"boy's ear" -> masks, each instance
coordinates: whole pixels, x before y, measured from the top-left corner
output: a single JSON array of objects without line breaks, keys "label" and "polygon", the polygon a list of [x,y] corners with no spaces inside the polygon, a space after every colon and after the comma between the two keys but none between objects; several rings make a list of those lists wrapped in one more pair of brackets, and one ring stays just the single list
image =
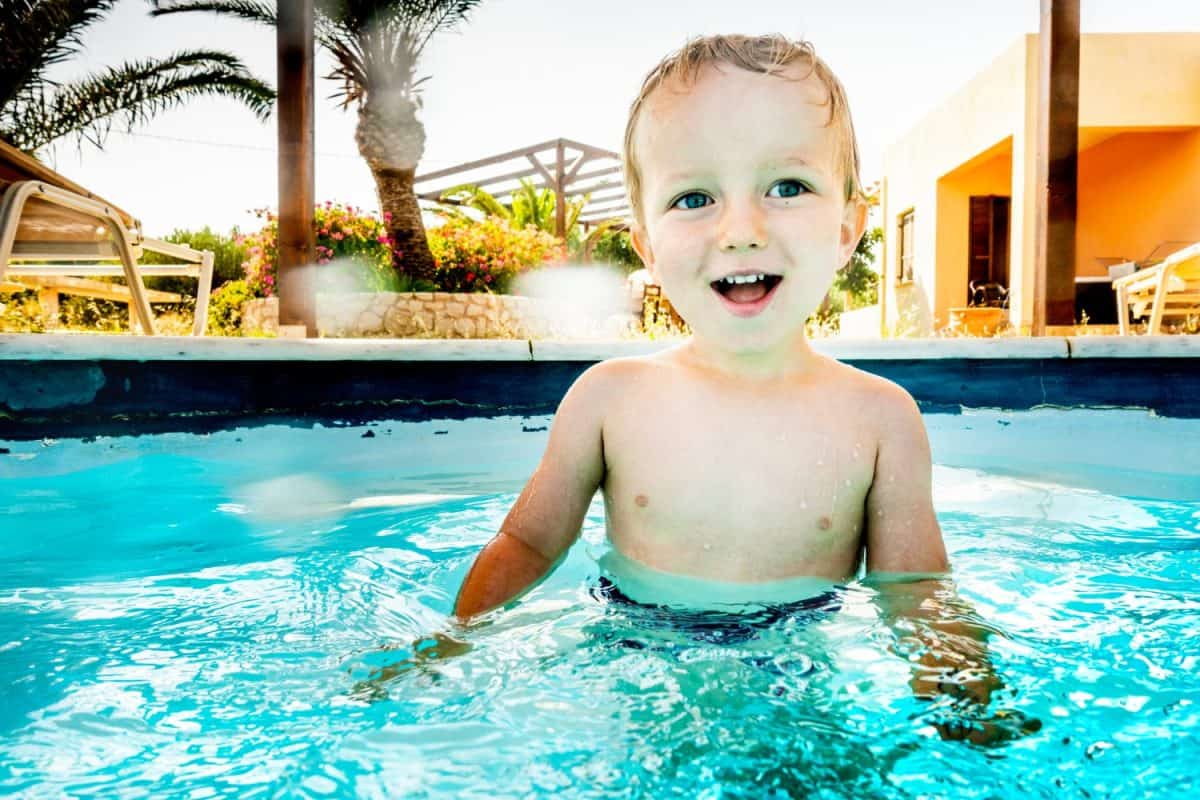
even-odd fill
[{"label": "boy's ear", "polygon": [[865,231],[869,210],[868,204],[860,198],[847,203],[841,225],[839,247],[839,262],[842,267],[847,264],[857,247]]},{"label": "boy's ear", "polygon": [[654,262],[654,258],[645,229],[635,222],[630,229],[632,246],[653,279],[657,283],[658,277]]}]

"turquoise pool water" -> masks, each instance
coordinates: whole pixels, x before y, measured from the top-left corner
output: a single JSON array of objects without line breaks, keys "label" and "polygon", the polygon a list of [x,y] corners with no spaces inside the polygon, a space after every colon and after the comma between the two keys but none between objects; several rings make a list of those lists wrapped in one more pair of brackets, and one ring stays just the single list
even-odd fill
[{"label": "turquoise pool water", "polygon": [[452,656],[428,634],[445,629],[452,596],[477,549],[492,535],[545,443],[547,417],[310,428],[267,426],[212,434],[0,443],[0,709],[0,794],[28,797],[869,797],[1183,797],[1200,785],[1200,470],[1195,453],[1200,421],[1157,419],[1143,412],[1040,411],[927,417],[935,452],[935,499],[962,596],[999,635],[990,641],[991,658],[1006,685],[991,704],[1043,722],[1038,732],[989,748],[940,739],[933,724],[955,710],[911,696],[908,666],[895,652],[896,631],[882,621],[873,589],[852,583],[830,606],[777,619],[743,638],[683,634],[592,595],[605,548],[601,505],[593,504],[581,542],[555,574],[515,609],[463,635],[467,650]]}]

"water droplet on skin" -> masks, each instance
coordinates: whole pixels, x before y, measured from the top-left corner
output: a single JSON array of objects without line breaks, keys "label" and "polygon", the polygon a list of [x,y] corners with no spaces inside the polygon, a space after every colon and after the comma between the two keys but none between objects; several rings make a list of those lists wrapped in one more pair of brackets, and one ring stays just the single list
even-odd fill
[{"label": "water droplet on skin", "polygon": [[816,462],[817,467],[818,466],[822,466],[824,465],[824,461],[820,459],[819,458]]},{"label": "water droplet on skin", "polygon": [[807,509],[808,505],[806,501],[802,500],[800,502],[800,508],[803,509]]},{"label": "water droplet on skin", "polygon": [[850,479],[846,479],[845,482],[845,486],[849,487],[851,485],[851,481]]},{"label": "water droplet on skin", "polygon": [[704,543],[702,548],[706,551],[711,551],[712,547],[711,543]]}]

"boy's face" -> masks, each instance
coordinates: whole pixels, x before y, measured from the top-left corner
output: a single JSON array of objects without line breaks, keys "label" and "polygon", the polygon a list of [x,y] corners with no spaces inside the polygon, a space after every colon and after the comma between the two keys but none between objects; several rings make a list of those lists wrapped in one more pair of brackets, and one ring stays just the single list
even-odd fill
[{"label": "boy's face", "polygon": [[[634,148],[642,174],[643,224],[634,224],[633,244],[652,275],[697,336],[733,353],[759,352],[790,343],[803,334],[805,321],[820,304],[836,271],[846,263],[858,243],[867,217],[864,203],[845,203],[845,178],[837,164],[833,128],[827,125],[826,89],[814,75],[800,82],[750,72],[728,65],[703,67],[694,86],[680,91],[680,85],[661,86],[649,97],[636,126]],[[789,78],[804,75],[804,68],[793,66]]]}]

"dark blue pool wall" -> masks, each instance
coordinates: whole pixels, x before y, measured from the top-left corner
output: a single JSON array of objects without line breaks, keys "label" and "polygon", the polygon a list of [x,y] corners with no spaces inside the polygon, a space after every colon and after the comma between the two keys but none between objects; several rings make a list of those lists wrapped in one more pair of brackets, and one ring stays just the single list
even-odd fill
[{"label": "dark blue pool wall", "polygon": [[[0,438],[17,439],[215,429],[262,419],[333,420],[461,418],[552,413],[571,382],[594,361],[246,361],[0,360]],[[1200,417],[1200,358],[1114,358],[1064,359],[1004,358],[1000,359],[891,359],[847,361],[855,366],[895,381],[907,389],[925,411],[954,412],[964,408],[1028,409],[1038,406],[1148,408],[1163,416]]]}]

